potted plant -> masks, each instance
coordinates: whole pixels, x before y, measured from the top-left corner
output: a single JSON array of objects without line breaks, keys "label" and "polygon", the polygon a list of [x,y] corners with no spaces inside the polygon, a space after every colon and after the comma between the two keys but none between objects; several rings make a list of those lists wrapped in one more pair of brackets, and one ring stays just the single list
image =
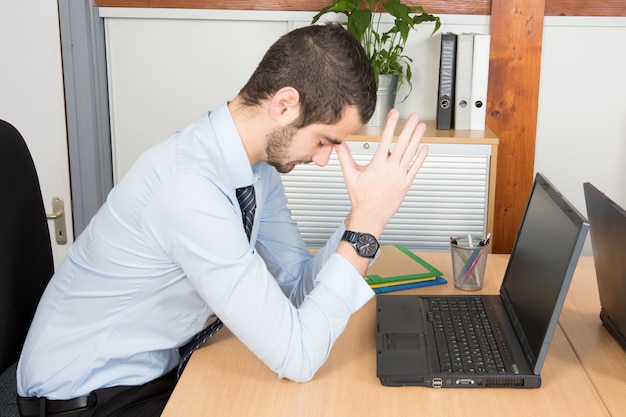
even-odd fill
[{"label": "potted plant", "polygon": [[[381,74],[385,75],[398,74],[400,85],[404,80],[411,86],[412,75],[410,65],[412,58],[405,54],[404,50],[410,32],[415,26],[425,22],[434,22],[435,25],[431,35],[437,32],[441,25],[439,17],[427,13],[422,6],[409,6],[404,4],[399,0],[365,0],[365,7],[361,8],[362,0],[332,0],[332,4],[325,7],[313,17],[312,24],[316,23],[322,16],[330,12],[344,14],[347,18],[346,27],[362,44],[377,76]],[[395,19],[392,25],[388,30],[382,31],[381,18],[383,10],[389,13]]]},{"label": "potted plant", "polygon": [[[431,35],[438,31],[440,27],[440,18],[426,12],[422,6],[410,6],[403,4],[401,0],[349,0],[332,0],[332,4],[325,7],[313,17],[312,24],[318,22],[320,18],[328,13],[338,13],[347,16],[346,27],[362,44],[375,73],[379,90],[379,102],[385,101],[393,107],[395,100],[395,95],[405,80],[409,87],[409,91],[402,101],[406,100],[412,89],[412,74],[410,64],[413,60],[404,51],[410,31],[414,29],[416,25],[426,22],[435,22]],[[390,28],[381,22],[382,13],[386,11],[394,19]],[[381,100],[380,89],[385,88],[393,94],[391,99]],[[379,113],[378,109],[372,119],[381,118],[383,122],[388,110],[383,108]],[[377,113],[383,114],[377,117]]]}]

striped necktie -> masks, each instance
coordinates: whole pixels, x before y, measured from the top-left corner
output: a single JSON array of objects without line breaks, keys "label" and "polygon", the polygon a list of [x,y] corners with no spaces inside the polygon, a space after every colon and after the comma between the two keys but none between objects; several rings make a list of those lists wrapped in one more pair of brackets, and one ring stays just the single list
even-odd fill
[{"label": "striped necktie", "polygon": [[[178,377],[181,375],[192,353],[223,327],[222,321],[217,317],[210,325],[196,334],[188,344],[181,348],[181,359],[177,373]],[[250,239],[256,207],[254,187],[251,185],[249,186],[236,189],[236,194],[241,210],[244,229],[249,241]]]},{"label": "striped necktie", "polygon": [[250,239],[255,213],[256,207],[256,203],[254,187],[252,185],[236,189],[237,200],[238,199],[242,214],[242,220],[246,234],[249,241]]}]

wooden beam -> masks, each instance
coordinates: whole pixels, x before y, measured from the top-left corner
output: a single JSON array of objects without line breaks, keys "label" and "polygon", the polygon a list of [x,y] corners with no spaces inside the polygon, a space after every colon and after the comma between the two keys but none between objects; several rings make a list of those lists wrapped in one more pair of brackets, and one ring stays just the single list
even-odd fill
[{"label": "wooden beam", "polygon": [[622,0],[545,0],[545,16],[626,16],[626,1]]},{"label": "wooden beam", "polygon": [[493,239],[493,253],[510,253],[525,208],[533,178],[540,70],[544,13],[544,0],[492,0],[491,13],[491,47],[487,109],[487,125],[500,138],[495,204]]},{"label": "wooden beam", "polygon": [[[238,10],[274,10],[297,11],[317,11],[328,4],[331,0],[257,0],[119,0],[94,0],[95,6],[109,7],[188,8]],[[545,16],[626,16],[626,2],[622,0],[545,0]],[[491,0],[406,0],[406,4],[421,5],[430,13],[439,14],[466,14],[490,15]]]},{"label": "wooden beam", "polygon": [[[108,7],[138,7],[216,9],[233,10],[270,10],[293,11],[317,11],[331,3],[331,0],[292,0],[286,1],[282,0],[95,0],[94,5]],[[423,6],[430,14],[467,14],[488,15],[491,0],[405,0],[406,4]]]}]

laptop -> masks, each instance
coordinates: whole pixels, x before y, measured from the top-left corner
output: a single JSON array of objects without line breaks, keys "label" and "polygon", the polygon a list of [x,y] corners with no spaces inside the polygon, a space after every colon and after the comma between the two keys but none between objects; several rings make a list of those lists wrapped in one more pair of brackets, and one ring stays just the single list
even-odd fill
[{"label": "laptop", "polygon": [[591,225],[590,234],[601,306],[600,313],[600,319],[605,326],[622,345],[626,350],[626,306],[624,302],[626,295],[626,254],[622,240],[626,234],[626,211],[591,184],[587,182],[583,185],[588,217]]},{"label": "laptop", "polygon": [[[467,387],[472,388],[536,388],[541,386],[541,372],[573,274],[589,228],[589,223],[559,192],[542,174],[537,172],[498,295],[472,294],[434,296],[420,295],[377,295],[377,374],[382,384],[389,386],[421,386],[437,388]],[[492,346],[483,346],[487,341]]]}]

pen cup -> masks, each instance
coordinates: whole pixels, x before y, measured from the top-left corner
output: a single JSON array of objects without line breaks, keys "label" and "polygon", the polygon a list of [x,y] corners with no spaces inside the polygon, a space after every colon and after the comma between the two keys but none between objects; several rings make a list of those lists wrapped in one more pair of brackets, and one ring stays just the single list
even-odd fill
[{"label": "pen cup", "polygon": [[489,249],[489,240],[480,238],[472,239],[472,242],[464,238],[452,238],[450,244],[453,272],[453,279],[455,287],[462,290],[469,291],[479,290],[483,287],[486,262]]}]

